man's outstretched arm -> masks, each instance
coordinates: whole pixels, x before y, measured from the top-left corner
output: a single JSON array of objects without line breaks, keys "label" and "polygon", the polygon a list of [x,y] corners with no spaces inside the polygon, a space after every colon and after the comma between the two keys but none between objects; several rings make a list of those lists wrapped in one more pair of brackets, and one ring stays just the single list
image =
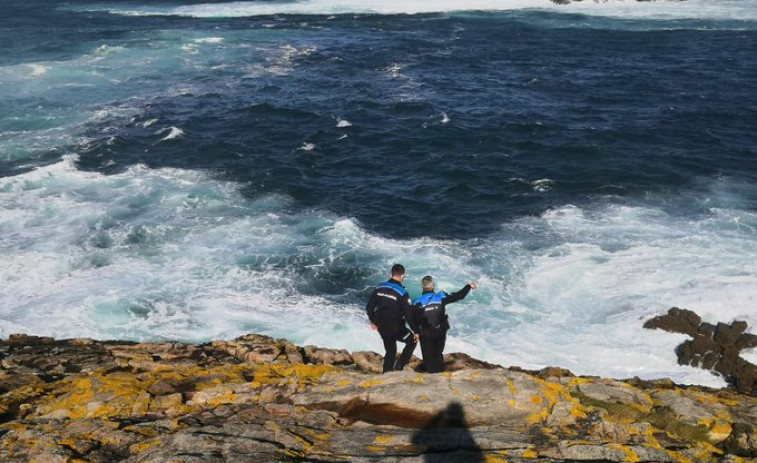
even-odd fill
[{"label": "man's outstretched arm", "polygon": [[473,289],[477,289],[478,287],[477,283],[473,282],[467,284],[460,290],[454,293],[450,294],[443,298],[443,302],[445,305],[451,303],[457,302],[465,298],[469,293]]}]

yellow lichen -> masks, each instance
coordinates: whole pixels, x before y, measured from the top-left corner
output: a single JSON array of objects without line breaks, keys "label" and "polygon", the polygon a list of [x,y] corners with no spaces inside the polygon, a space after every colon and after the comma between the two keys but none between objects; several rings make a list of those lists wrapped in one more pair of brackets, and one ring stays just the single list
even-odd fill
[{"label": "yellow lichen", "polygon": [[698,450],[694,456],[699,460],[711,460],[714,455],[723,455],[725,452],[717,447],[708,443],[700,443],[698,446]]},{"label": "yellow lichen", "polygon": [[534,459],[538,458],[538,454],[534,451],[530,449],[529,450],[525,450],[521,455],[522,458]]},{"label": "yellow lichen", "polygon": [[492,454],[485,454],[484,457],[484,462],[487,463],[507,463],[508,460],[498,455]]},{"label": "yellow lichen", "polygon": [[575,401],[571,407],[570,412],[571,415],[577,418],[586,419],[588,416],[584,408],[580,403],[579,401],[574,399]]},{"label": "yellow lichen", "polygon": [[517,392],[517,390],[512,380],[508,378],[507,383],[509,390],[511,396],[514,396]]},{"label": "yellow lichen", "polygon": [[293,432],[287,432],[302,448],[303,451],[307,453],[311,453],[314,451],[315,447],[313,444],[301,436]]},{"label": "yellow lichen", "polygon": [[330,435],[328,432],[322,433],[317,433],[314,431],[310,429],[306,429],[305,432],[306,434],[314,439],[323,442],[329,441]]},{"label": "yellow lichen", "polygon": [[[678,452],[672,450],[664,449],[667,454],[675,461],[678,463],[694,463],[694,462],[685,456]],[[702,462],[697,462],[700,463]]]},{"label": "yellow lichen", "polygon": [[618,444],[610,444],[610,448],[616,449],[621,451],[625,456],[625,461],[632,463],[637,463],[641,461],[638,455],[634,450],[627,446]]},{"label": "yellow lichen", "polygon": [[375,379],[371,380],[368,380],[364,381],[359,384],[360,387],[367,388],[379,385],[384,385],[386,381],[379,379]]},{"label": "yellow lichen", "polygon": [[549,414],[549,408],[544,407],[540,412],[532,414],[527,417],[527,421],[531,424],[538,424],[544,422],[548,418]]},{"label": "yellow lichen", "polygon": [[374,440],[377,443],[381,444],[385,444],[392,440],[393,436],[391,435],[377,435]]},{"label": "yellow lichen", "polygon": [[130,446],[128,451],[132,454],[136,454],[141,453],[160,444],[161,440],[156,439],[148,441],[137,443]]},{"label": "yellow lichen", "polygon": [[99,442],[95,439],[87,439],[70,437],[66,437],[57,441],[57,444],[61,446],[70,448],[78,453],[82,453],[86,452],[88,448],[90,448],[93,442]]},{"label": "yellow lichen", "polygon": [[652,409],[651,407],[635,403],[628,403],[627,405],[630,407],[635,409],[645,414],[651,413]]},{"label": "yellow lichen", "polygon": [[728,438],[732,431],[732,427],[729,423],[725,422],[716,422],[709,430],[708,437],[712,440],[718,442],[722,441]]},{"label": "yellow lichen", "polygon": [[386,447],[373,445],[369,445],[365,447],[367,451],[375,453],[380,452],[384,452],[386,451]]}]

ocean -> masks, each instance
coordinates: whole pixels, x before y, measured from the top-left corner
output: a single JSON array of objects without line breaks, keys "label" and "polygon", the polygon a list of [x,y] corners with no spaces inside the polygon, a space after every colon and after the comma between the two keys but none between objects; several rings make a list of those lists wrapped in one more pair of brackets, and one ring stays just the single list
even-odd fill
[{"label": "ocean", "polygon": [[[374,285],[386,279],[393,262],[406,265],[408,292],[418,297],[421,277],[430,273],[448,293],[476,280],[481,288],[448,309],[451,325],[446,352],[460,351],[490,362],[535,369],[554,364],[583,375],[674,379],[680,383],[722,386],[726,382],[708,372],[676,363],[675,348],[685,336],[641,328],[644,321],[675,306],[694,310],[710,323],[746,320],[755,333],[757,306],[757,0],[642,2],[614,0],[557,5],[545,0],[271,1],[3,0],[0,8],[0,338],[18,332],[67,338],[205,342],[254,332],[327,347],[384,352],[378,335],[370,330],[363,308]],[[757,363],[754,349],[743,357]]]}]

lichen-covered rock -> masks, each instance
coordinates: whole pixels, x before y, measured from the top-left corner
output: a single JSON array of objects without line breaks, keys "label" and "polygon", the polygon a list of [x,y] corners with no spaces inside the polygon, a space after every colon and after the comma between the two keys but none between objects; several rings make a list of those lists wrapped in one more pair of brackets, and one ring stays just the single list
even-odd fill
[{"label": "lichen-covered rock", "polygon": [[440,374],[424,374],[417,357],[406,371],[382,375],[380,354],[297,346],[287,341],[256,335],[207,344],[98,342],[90,340],[61,341],[20,335],[0,343],[0,462],[126,462],[130,463],[319,461],[324,462],[555,462],[574,461],[737,462],[757,458],[757,398],[733,392],[679,387],[669,381],[627,381],[577,377],[565,369],[549,368],[534,372],[499,367],[456,353],[444,357],[450,371]]}]

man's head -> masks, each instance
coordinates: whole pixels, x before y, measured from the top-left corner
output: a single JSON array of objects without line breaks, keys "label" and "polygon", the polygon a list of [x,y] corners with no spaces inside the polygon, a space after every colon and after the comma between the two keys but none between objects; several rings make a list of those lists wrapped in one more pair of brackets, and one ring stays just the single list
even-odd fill
[{"label": "man's head", "polygon": [[391,274],[392,278],[396,280],[401,282],[404,278],[405,274],[405,269],[403,265],[399,264],[394,264],[391,269]]},{"label": "man's head", "polygon": [[427,275],[422,278],[421,282],[422,284],[422,288],[424,292],[428,291],[432,291],[435,289],[435,285],[433,279],[430,275]]}]

